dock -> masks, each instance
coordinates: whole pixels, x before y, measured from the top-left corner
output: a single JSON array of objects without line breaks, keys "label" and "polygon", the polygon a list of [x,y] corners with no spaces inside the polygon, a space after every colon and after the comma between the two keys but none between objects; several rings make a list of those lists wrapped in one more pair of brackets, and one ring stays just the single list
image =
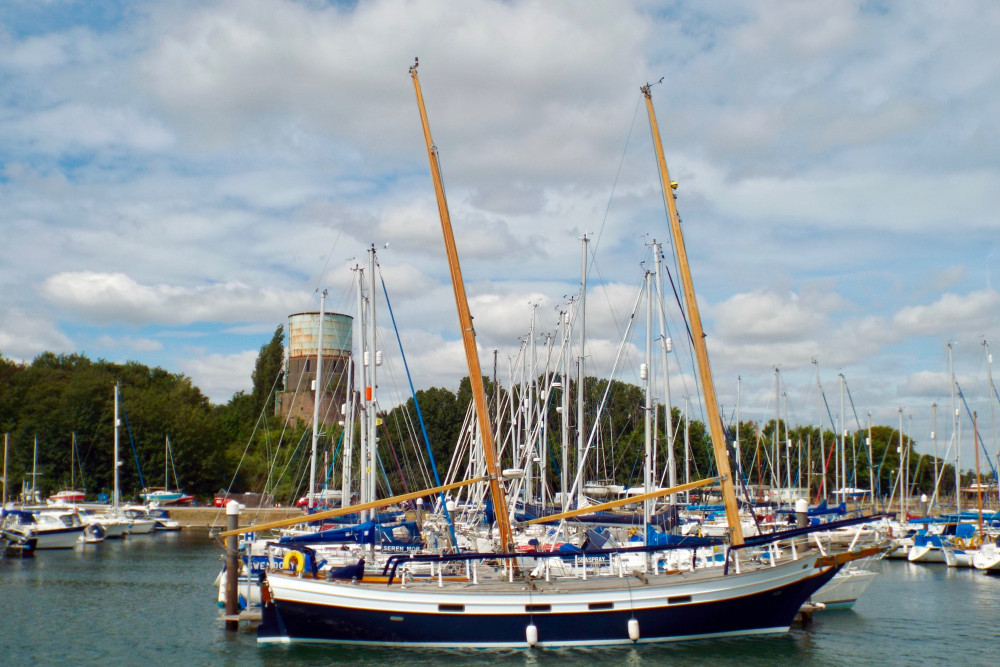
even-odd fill
[{"label": "dock", "polygon": [[[189,507],[181,506],[175,507],[165,506],[171,519],[178,521],[183,529],[224,529],[226,525],[226,511],[224,507],[205,507],[199,506]],[[239,518],[239,526],[243,527],[261,524],[266,522],[302,516],[304,510],[295,507],[283,508],[253,508],[249,507],[241,510]]]}]

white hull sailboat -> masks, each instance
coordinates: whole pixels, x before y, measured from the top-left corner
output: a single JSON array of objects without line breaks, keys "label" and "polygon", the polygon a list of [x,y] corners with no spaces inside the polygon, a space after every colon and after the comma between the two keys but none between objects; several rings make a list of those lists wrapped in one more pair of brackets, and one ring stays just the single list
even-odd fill
[{"label": "white hull sailboat", "polygon": [[[531,553],[533,572],[524,567],[517,552],[485,397],[474,332],[440,175],[437,151],[432,142],[415,64],[410,70],[416,93],[445,240],[487,476],[387,499],[222,533],[224,537],[373,508],[486,482],[495,510],[498,550],[487,553],[398,555],[388,558],[380,575],[369,576],[360,560],[352,574],[322,572],[309,552],[268,569],[260,590],[263,604],[258,640],[263,643],[326,642],[340,644],[451,647],[587,646],[655,642],[786,632],[803,603],[832,578],[845,563],[871,553],[821,554],[802,538],[808,530],[751,538],[753,545],[744,542],[728,455],[674,199],[653,112],[649,86],[643,87],[678,259],[719,477],[533,520],[529,523],[573,517],[584,512],[644,501],[719,482],[730,528],[725,567],[658,573],[646,566],[650,554],[670,547],[640,547],[585,551],[571,576],[554,576],[544,562],[562,558],[562,554]],[[770,548],[782,539],[789,555],[779,561],[739,558],[745,548]],[[430,567],[430,577],[412,576],[417,565]]]}]

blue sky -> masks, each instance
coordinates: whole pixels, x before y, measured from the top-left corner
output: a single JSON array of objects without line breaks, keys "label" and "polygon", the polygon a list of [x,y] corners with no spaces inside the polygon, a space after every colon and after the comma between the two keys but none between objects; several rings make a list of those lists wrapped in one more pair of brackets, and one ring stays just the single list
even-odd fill
[{"label": "blue sky", "polygon": [[[203,2],[12,1],[0,4],[0,229],[0,352],[26,361],[45,350],[157,365],[189,376],[217,403],[248,387],[256,351],[289,314],[318,308],[317,289],[329,289],[329,308],[354,313],[353,267],[374,243],[417,387],[455,386],[464,373],[434,200],[408,67],[417,55],[483,354],[513,361],[536,308],[536,333],[555,333],[557,314],[579,287],[580,236],[593,234],[588,312],[588,369],[608,373],[653,240],[668,236],[639,86],[665,77],[654,98],[703,310],[721,401],[732,410],[739,376],[743,417],[766,420],[774,413],[774,367],[778,367],[792,423],[816,422],[816,366],[836,417],[842,372],[860,415],[894,426],[903,407],[908,433],[928,453],[932,401],[950,407],[947,343],[953,344],[956,376],[980,419],[988,449],[996,455],[995,402],[989,402],[984,341],[1000,347],[1000,223],[997,218],[1000,72],[994,41],[1000,30],[1000,9],[992,2],[604,2],[381,0],[356,4],[262,0]],[[673,403],[694,388],[680,343],[670,368]],[[405,399],[399,370],[385,374],[386,404]],[[641,363],[641,321],[623,379]],[[939,413],[938,439],[951,436],[950,415]],[[963,459],[971,461],[971,425],[965,424]],[[670,326],[676,342],[683,325],[674,312]]]}]

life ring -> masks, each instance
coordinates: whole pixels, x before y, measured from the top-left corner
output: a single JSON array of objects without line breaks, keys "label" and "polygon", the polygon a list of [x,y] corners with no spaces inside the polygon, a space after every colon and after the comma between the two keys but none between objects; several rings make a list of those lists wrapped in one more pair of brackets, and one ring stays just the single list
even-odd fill
[{"label": "life ring", "polygon": [[289,551],[284,557],[282,563],[283,570],[293,570],[298,573],[303,572],[305,565],[305,556],[301,552],[295,551]]},{"label": "life ring", "polygon": [[962,539],[964,538],[957,537],[954,541],[955,546],[960,549],[964,550],[967,546],[967,545],[966,541]]},{"label": "life ring", "polygon": [[980,535],[976,535],[969,538],[967,542],[967,546],[971,549],[975,549],[979,548],[982,544],[982,539]]}]

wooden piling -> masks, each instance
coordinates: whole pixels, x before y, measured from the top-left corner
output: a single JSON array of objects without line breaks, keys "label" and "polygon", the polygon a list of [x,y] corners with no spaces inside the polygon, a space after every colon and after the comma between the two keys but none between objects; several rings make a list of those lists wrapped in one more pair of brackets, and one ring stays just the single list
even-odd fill
[{"label": "wooden piling", "polygon": [[[239,625],[238,576],[239,569],[238,536],[232,535],[226,538],[226,553],[227,559],[225,589],[226,619],[225,623],[227,631],[238,631]],[[236,530],[239,522],[240,509],[239,502],[231,501],[226,505],[227,525],[227,530]]]}]

